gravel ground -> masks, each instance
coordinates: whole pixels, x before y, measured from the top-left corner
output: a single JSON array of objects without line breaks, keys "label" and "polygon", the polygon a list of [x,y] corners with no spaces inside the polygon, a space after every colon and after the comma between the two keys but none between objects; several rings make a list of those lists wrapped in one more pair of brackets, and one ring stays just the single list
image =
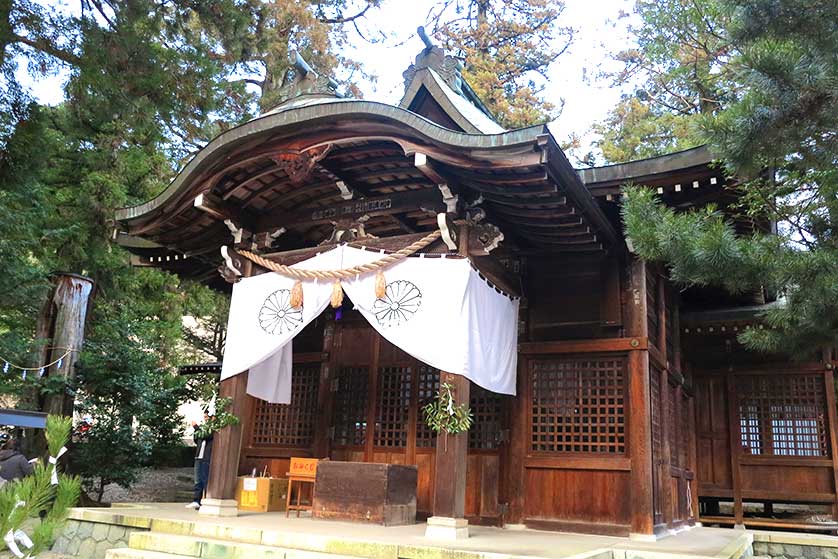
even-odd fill
[{"label": "gravel ground", "polygon": [[138,481],[131,488],[127,490],[114,483],[106,486],[102,502],[177,502],[181,501],[186,502],[185,493],[193,489],[193,468],[168,468],[154,469],[148,468],[141,471]]}]

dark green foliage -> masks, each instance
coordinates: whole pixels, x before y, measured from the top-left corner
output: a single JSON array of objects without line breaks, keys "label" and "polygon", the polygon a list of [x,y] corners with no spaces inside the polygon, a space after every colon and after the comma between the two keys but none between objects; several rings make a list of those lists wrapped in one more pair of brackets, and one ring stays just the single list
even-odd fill
[{"label": "dark green foliage", "polygon": [[176,445],[157,445],[153,447],[147,461],[142,465],[153,468],[181,468],[192,467],[194,463],[195,451],[195,447],[181,443]]},{"label": "dark green foliage", "polygon": [[[105,413],[95,416],[95,423],[85,440],[74,447],[75,454],[72,463],[73,471],[82,477],[84,489],[100,503],[103,498],[105,487],[112,482],[124,487],[130,487],[137,479],[141,467],[151,453],[152,443],[146,429],[134,430],[124,414],[120,413],[111,416]],[[96,411],[109,411],[106,407],[89,409]]]},{"label": "dark green foliage", "polygon": [[[0,354],[22,365],[29,364],[28,351],[36,316],[49,286],[46,275],[47,269],[41,262],[44,252],[44,239],[58,233],[42,226],[48,213],[47,191],[38,180],[45,168],[45,160],[39,155],[48,152],[51,144],[44,112],[36,105],[30,105],[25,112],[25,117],[5,141],[5,148],[0,153],[0,253],[0,310]],[[0,392],[16,391],[11,383],[0,383]]]},{"label": "dark green foliage", "polygon": [[781,295],[780,303],[764,315],[768,329],[748,329],[740,338],[748,347],[765,351],[784,351],[797,355],[809,355],[821,346],[835,344],[838,337],[838,254],[835,231],[838,221],[838,30],[838,4],[832,1],[720,0],[714,3],[726,19],[724,31],[736,54],[722,64],[735,70],[737,96],[727,100],[721,111],[701,115],[701,133],[730,172],[744,180],[738,191],[742,199],[730,212],[761,222],[777,222],[778,236],[734,237],[731,226],[719,215],[702,211],[678,215],[658,204],[650,192],[628,188],[624,209],[625,226],[641,257],[667,262],[673,277],[684,285],[716,284],[734,292],[762,288]]},{"label": "dark green foliage", "polygon": [[654,156],[702,144],[698,123],[702,115],[713,114],[733,100],[740,88],[734,56],[737,46],[730,42],[730,15],[720,0],[637,0],[634,8],[642,24],[631,28],[638,44],[614,54],[623,67],[611,75],[615,85],[627,86],[632,89],[611,112],[605,121],[594,125],[593,129],[600,137],[597,143],[607,163],[614,163]]}]

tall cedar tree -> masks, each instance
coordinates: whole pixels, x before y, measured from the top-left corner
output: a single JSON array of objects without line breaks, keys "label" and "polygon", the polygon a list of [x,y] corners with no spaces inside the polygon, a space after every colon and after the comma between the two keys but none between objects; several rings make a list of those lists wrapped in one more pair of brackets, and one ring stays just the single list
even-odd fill
[{"label": "tall cedar tree", "polygon": [[[232,1],[82,0],[80,13],[66,13],[26,0],[0,0],[0,182],[0,268],[0,355],[25,364],[40,341],[34,339],[35,319],[48,287],[50,271],[73,271],[91,276],[98,286],[87,326],[87,340],[73,386],[64,386],[60,379],[0,375],[0,392],[15,396],[35,386],[43,394],[66,390],[77,393],[77,412],[91,414],[97,425],[72,458],[82,470],[86,488],[99,490],[109,481],[130,485],[151,444],[170,444],[177,440],[177,403],[193,391],[173,370],[177,364],[219,353],[220,340],[195,335],[184,347],[182,318],[186,313],[203,317],[219,316],[225,303],[199,286],[185,284],[174,276],[152,269],[131,268],[127,254],[111,242],[113,209],[152,198],[164,188],[182,161],[218,133],[251,117],[290,64],[282,55],[292,47],[331,58],[333,66],[342,60],[332,53],[342,28],[360,20],[376,3],[363,1],[285,2]],[[39,107],[16,79],[17,71],[47,77],[66,70],[65,102],[56,107]],[[250,79],[269,84],[254,89]]]},{"label": "tall cedar tree", "polygon": [[623,210],[627,232],[643,258],[666,261],[675,280],[685,285],[720,284],[735,292],[762,287],[781,296],[779,304],[764,314],[770,328],[749,330],[740,337],[749,348],[771,351],[786,351],[796,355],[810,355],[820,347],[837,343],[838,334],[838,134],[838,5],[832,0],[718,0],[717,9],[725,16],[724,36],[728,37],[734,54],[721,70],[735,76],[737,96],[720,111],[701,116],[701,132],[730,172],[747,181],[738,189],[743,198],[738,210],[747,217],[778,222],[779,234],[737,238],[725,216],[707,209],[683,215],[662,206],[650,192],[637,188],[628,189]]},{"label": "tall cedar tree", "polygon": [[441,39],[446,49],[465,58],[464,77],[499,122],[507,128],[518,128],[550,120],[556,116],[556,105],[542,97],[548,68],[570,45],[573,35],[571,28],[559,26],[559,19],[564,8],[564,3],[550,0],[446,0],[431,10],[430,16],[435,28],[435,35]]},{"label": "tall cedar tree", "polygon": [[698,145],[701,141],[696,125],[702,115],[713,114],[733,101],[741,85],[736,78],[736,46],[730,39],[730,14],[718,0],[637,0],[635,9],[641,25],[630,27],[637,44],[614,55],[623,68],[609,76],[615,85],[632,89],[609,114],[605,121],[594,125],[593,130],[600,138],[597,143],[606,162],[614,163],[658,155]]},{"label": "tall cedar tree", "polygon": [[259,111],[266,111],[279,104],[281,90],[286,81],[291,51],[296,49],[319,72],[329,75],[335,72],[348,83],[349,93],[359,97],[360,92],[351,80],[356,73],[364,75],[360,64],[344,55],[347,44],[347,30],[349,25],[363,37],[368,34],[359,27],[369,12],[380,4],[380,0],[337,0],[315,1],[279,0],[218,0],[210,3],[200,0],[186,0],[182,3],[188,7],[183,16],[184,28],[190,29],[193,22],[196,33],[210,33],[213,56],[243,73],[242,82],[257,87]]}]

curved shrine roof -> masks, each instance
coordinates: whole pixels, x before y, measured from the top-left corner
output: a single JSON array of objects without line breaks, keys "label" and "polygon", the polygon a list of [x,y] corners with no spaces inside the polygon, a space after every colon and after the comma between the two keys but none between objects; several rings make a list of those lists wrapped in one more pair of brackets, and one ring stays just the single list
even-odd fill
[{"label": "curved shrine roof", "polygon": [[262,241],[264,250],[291,251],[325,243],[348,215],[361,224],[365,234],[380,237],[426,232],[437,228],[437,213],[450,212],[496,226],[503,235],[501,252],[596,253],[625,250],[612,194],[627,180],[667,179],[709,168],[709,155],[703,147],[665,157],[593,169],[574,170],[545,124],[508,131],[499,126],[459,74],[456,62],[435,47],[425,50],[406,73],[406,92],[399,106],[334,96],[334,88],[317,90],[324,79],[308,68],[297,79],[306,86],[283,104],[246,123],[222,133],[197,153],[162,193],[147,202],[116,211],[120,242],[134,254],[135,264],[159,266],[200,279],[212,278],[221,259],[218,247],[232,243],[237,230],[243,229]]}]

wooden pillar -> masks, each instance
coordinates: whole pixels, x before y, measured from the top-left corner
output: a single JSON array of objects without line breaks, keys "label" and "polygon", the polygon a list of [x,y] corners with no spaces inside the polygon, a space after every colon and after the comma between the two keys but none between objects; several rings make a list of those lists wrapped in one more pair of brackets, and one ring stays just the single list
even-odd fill
[{"label": "wooden pillar", "polygon": [[830,452],[832,462],[833,486],[835,494],[832,506],[832,515],[833,519],[838,519],[838,438],[838,418],[836,418],[836,402],[834,378],[834,372],[830,365],[824,372],[824,385],[825,391],[827,412]]},{"label": "wooden pillar", "polygon": [[630,409],[629,424],[629,444],[631,460],[631,532],[633,536],[654,536],[653,507],[651,425],[649,370],[649,362],[648,351],[638,351],[629,352],[629,405]]},{"label": "wooden pillar", "polygon": [[[639,349],[630,351],[628,363],[628,395],[629,407],[628,426],[629,452],[631,460],[631,536],[637,538],[654,538],[654,517],[652,459],[650,382],[649,361],[649,353],[643,344],[638,344]],[[641,338],[648,344],[648,327],[646,301],[646,265],[642,259],[634,259],[630,266],[630,282],[627,303],[629,336]]]},{"label": "wooden pillar", "polygon": [[411,373],[410,396],[407,427],[407,440],[405,450],[405,464],[418,466],[416,455],[416,435],[417,427],[421,414],[419,392],[419,373],[421,362],[414,358],[411,362]]},{"label": "wooden pillar", "polygon": [[672,491],[671,456],[672,449],[670,444],[672,431],[677,426],[669,424],[670,406],[674,406],[670,384],[670,373],[668,369],[664,369],[661,373],[660,389],[661,393],[661,406],[660,415],[662,444],[660,474],[661,478],[660,487],[662,492],[661,499],[664,524],[668,527],[672,526],[674,519],[674,512],[675,508]]},{"label": "wooden pillar", "polygon": [[[467,521],[465,519],[466,477],[468,441],[468,432],[453,434],[439,434],[436,438],[434,495],[433,502],[433,517],[429,518],[426,535],[433,538],[454,539],[468,537]],[[470,381],[464,376],[440,372],[440,384],[446,383],[451,385],[455,403],[468,405],[470,397]]]},{"label": "wooden pillar", "polygon": [[225,427],[214,434],[209,476],[205,500],[204,498],[199,513],[212,516],[237,516],[237,508],[235,497],[243,428],[243,423],[246,419],[247,396],[246,392],[248,373],[244,372],[224,380],[220,383],[220,396],[231,398],[230,412],[240,418],[239,424]]},{"label": "wooden pillar", "polygon": [[689,422],[688,429],[689,435],[687,440],[688,448],[688,464],[689,476],[687,482],[690,488],[689,498],[690,498],[689,508],[691,513],[688,519],[694,524],[698,520],[699,512],[699,501],[697,471],[697,426],[695,397],[694,392],[688,399],[688,407]]},{"label": "wooden pillar", "polygon": [[324,321],[323,332],[323,340],[321,360],[320,379],[318,391],[318,408],[319,412],[315,424],[315,429],[312,448],[312,456],[318,458],[326,458],[330,456],[331,443],[330,430],[332,422],[332,380],[334,378],[335,362],[334,340],[336,327],[332,312],[326,312],[321,316]]},{"label": "wooden pillar", "polygon": [[371,361],[368,377],[367,417],[365,434],[364,457],[364,462],[375,462],[375,442],[377,413],[379,405],[379,389],[380,381],[379,366],[381,347],[381,337],[377,332],[373,331],[371,341],[372,348]]},{"label": "wooden pillar", "polygon": [[734,511],[735,527],[744,527],[740,459],[742,452],[742,442],[737,397],[735,387],[735,379],[733,373],[729,372],[726,377],[730,448],[732,480],[733,484]]},{"label": "wooden pillar", "polygon": [[[54,362],[72,350],[62,361],[60,369],[57,363],[51,366],[45,373],[50,376],[59,376],[64,378],[66,382],[71,382],[75,374],[75,367],[83,342],[88,305],[94,282],[89,278],[74,274],[57,274],[53,279],[55,286],[51,295],[52,307],[50,331],[52,331],[50,347],[44,364]],[[44,405],[44,411],[51,414],[70,416],[73,412],[74,396],[64,391],[60,393],[48,396]]]},{"label": "wooden pillar", "polygon": [[656,300],[657,308],[655,309],[658,319],[658,330],[657,334],[658,346],[664,364],[668,367],[667,332],[667,323],[666,308],[667,302],[666,283],[663,276],[659,275],[656,283],[657,289]]},{"label": "wooden pillar", "polygon": [[508,457],[508,480],[506,497],[509,503],[509,512],[508,519],[510,523],[521,523],[524,516],[525,469],[524,458],[528,451],[528,429],[529,417],[533,411],[526,406],[530,398],[529,393],[529,360],[519,354],[518,366],[517,393],[515,398],[510,399],[510,435],[507,447]]}]

